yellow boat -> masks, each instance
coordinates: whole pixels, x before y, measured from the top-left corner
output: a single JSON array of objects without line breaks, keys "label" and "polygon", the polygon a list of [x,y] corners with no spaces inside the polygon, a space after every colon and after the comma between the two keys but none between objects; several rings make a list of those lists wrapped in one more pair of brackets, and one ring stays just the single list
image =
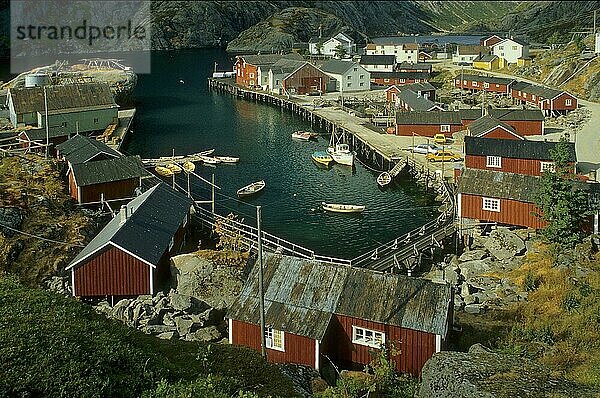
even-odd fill
[{"label": "yellow boat", "polygon": [[164,166],[171,171],[173,173],[180,173],[183,171],[182,167],[175,163],[169,163]]},{"label": "yellow boat", "polygon": [[322,151],[316,151],[311,155],[313,160],[317,163],[322,165],[329,166],[332,161],[334,160],[332,156],[326,152]]},{"label": "yellow boat", "polygon": [[155,167],[155,171],[160,175],[166,177],[172,177],[174,173],[169,168],[162,166],[159,165]]},{"label": "yellow boat", "polygon": [[195,167],[194,163],[190,162],[191,161],[186,161],[183,165],[183,169],[187,174],[194,172],[195,168]]}]

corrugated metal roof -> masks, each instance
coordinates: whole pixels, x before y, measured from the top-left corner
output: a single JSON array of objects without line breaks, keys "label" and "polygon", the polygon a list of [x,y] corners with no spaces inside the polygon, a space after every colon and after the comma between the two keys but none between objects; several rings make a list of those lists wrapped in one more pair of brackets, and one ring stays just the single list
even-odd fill
[{"label": "corrugated metal roof", "polygon": [[72,164],[76,164],[85,162],[93,157],[103,153],[113,157],[121,157],[122,155],[115,150],[109,147],[104,143],[92,138],[82,135],[76,135],[62,144],[57,145],[57,148],[63,156],[65,156],[66,160]]},{"label": "corrugated metal roof", "polygon": [[282,59],[298,60],[302,60],[304,58],[300,55],[295,53],[292,53],[283,55],[279,54],[271,54],[249,55],[245,55],[239,56],[244,59],[246,63],[253,65],[271,65],[278,61]]},{"label": "corrugated metal roof", "polygon": [[118,181],[134,178],[138,178],[146,174],[139,155],[132,156],[122,157],[85,163],[81,163],[72,165],[72,172],[78,186],[85,186],[109,182]]},{"label": "corrugated metal roof", "polygon": [[401,90],[398,96],[399,99],[409,106],[412,110],[417,111],[427,111],[436,105],[435,103],[424,97],[419,95],[411,90]]},{"label": "corrugated metal roof", "polygon": [[[545,119],[543,113],[538,109],[512,109],[488,108],[488,115],[501,121],[542,121]],[[482,108],[476,108],[474,109],[459,109],[462,120],[475,120],[482,117]]]},{"label": "corrugated metal roof", "polygon": [[396,59],[394,55],[363,55],[360,59],[360,65],[395,65],[395,61]]},{"label": "corrugated metal roof", "polygon": [[469,194],[487,197],[508,199],[531,203],[535,203],[535,198],[537,194],[539,183],[539,178],[533,176],[503,172],[475,169],[466,169],[459,179],[458,189],[459,193]]},{"label": "corrugated metal roof", "polygon": [[486,115],[474,121],[468,125],[468,129],[473,136],[478,136],[487,132],[497,127],[501,127],[510,132],[516,135],[519,135],[516,130],[512,127],[489,115]]},{"label": "corrugated metal roof", "polygon": [[486,82],[492,84],[501,84],[506,85],[510,84],[516,80],[512,79],[502,78],[496,77],[479,75],[471,74],[459,74],[454,78],[457,80],[461,80],[481,82]]},{"label": "corrugated metal roof", "polygon": [[417,79],[426,80],[430,78],[430,74],[427,72],[371,72],[371,78],[406,79],[406,80]]},{"label": "corrugated metal roof", "polygon": [[172,189],[161,182],[129,202],[127,208],[130,215],[125,222],[121,224],[121,215],[117,214],[75,258],[71,263],[68,268],[76,266],[84,259],[105,245],[111,242],[117,245],[151,264],[156,265],[169,246],[171,240],[181,225],[184,218],[188,213],[192,204],[192,200],[184,195]]},{"label": "corrugated metal roof", "polygon": [[[321,263],[294,257],[270,254],[265,256],[264,267],[264,278],[266,323],[274,328],[319,340],[323,339],[332,314],[335,313],[445,335],[448,310],[450,303],[450,287],[445,285],[437,285],[427,281],[390,274],[384,275],[372,271]],[[255,264],[239,297],[226,314],[228,318],[256,324],[259,320],[258,265]]]},{"label": "corrugated metal roof", "polygon": [[[528,159],[547,161],[553,160],[550,151],[556,147],[557,143],[553,142],[518,140],[510,140],[502,139],[471,137],[465,136],[465,151],[467,155],[486,156],[497,156],[509,158]],[[575,147],[575,143],[567,143],[569,154],[569,161],[577,162]]]},{"label": "corrugated metal roof", "polygon": [[352,61],[340,60],[335,59],[331,59],[324,63],[320,68],[322,71],[334,74],[342,75],[353,67],[358,64]]},{"label": "corrugated metal roof", "polygon": [[432,68],[432,65],[427,63],[422,63],[424,62],[418,63],[402,62],[397,64],[396,65],[396,69],[413,69],[418,70],[427,71],[431,72]]},{"label": "corrugated metal roof", "polygon": [[441,125],[443,124],[458,125],[462,124],[459,112],[457,111],[413,111],[411,112],[398,112],[396,116],[396,122],[400,125]]}]

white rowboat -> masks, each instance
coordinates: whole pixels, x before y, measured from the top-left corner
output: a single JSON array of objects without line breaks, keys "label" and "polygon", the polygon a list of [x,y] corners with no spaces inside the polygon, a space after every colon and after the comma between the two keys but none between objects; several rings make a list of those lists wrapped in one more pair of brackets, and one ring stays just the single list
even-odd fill
[{"label": "white rowboat", "polygon": [[348,144],[336,144],[335,147],[328,147],[327,152],[331,155],[335,162],[340,164],[349,166],[353,166],[354,157],[354,153],[350,151]]},{"label": "white rowboat", "polygon": [[208,156],[200,155],[196,156],[204,163],[209,164],[218,164],[222,162],[216,158]]},{"label": "white rowboat", "polygon": [[345,213],[360,213],[365,210],[366,206],[362,205],[337,204],[329,203],[322,202],[322,206],[323,210],[332,212]]},{"label": "white rowboat", "polygon": [[391,181],[391,175],[387,172],[382,172],[377,178],[377,183],[382,187],[388,185]]},{"label": "white rowboat", "polygon": [[248,185],[242,188],[241,188],[237,191],[237,195],[240,197],[249,196],[253,195],[263,190],[266,184],[264,180],[260,180],[262,181],[255,182]]},{"label": "white rowboat", "polygon": [[216,159],[224,163],[235,163],[239,162],[239,157],[220,156],[214,156],[214,159]]}]

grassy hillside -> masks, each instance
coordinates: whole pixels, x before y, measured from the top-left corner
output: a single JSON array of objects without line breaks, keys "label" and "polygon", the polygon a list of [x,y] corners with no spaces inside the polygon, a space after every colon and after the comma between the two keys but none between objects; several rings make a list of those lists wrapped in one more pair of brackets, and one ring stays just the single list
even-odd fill
[{"label": "grassy hillside", "polygon": [[263,361],[259,354],[249,349],[223,345],[210,345],[180,341],[164,341],[129,328],[120,322],[107,319],[96,313],[88,306],[71,299],[46,291],[24,287],[14,277],[2,276],[0,282],[0,396],[39,397],[199,397],[225,398],[235,396],[295,396],[290,381],[279,372],[278,368]]}]

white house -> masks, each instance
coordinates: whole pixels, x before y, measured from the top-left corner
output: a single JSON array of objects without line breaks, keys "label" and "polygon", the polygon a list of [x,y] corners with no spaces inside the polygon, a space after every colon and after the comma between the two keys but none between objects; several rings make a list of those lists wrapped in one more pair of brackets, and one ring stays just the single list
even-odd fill
[{"label": "white house", "polygon": [[[396,58],[396,63],[407,62],[413,63],[418,62],[419,47],[417,43],[397,43],[392,41],[392,42],[369,43],[365,48],[365,55],[392,55]],[[394,38],[388,38],[389,41]]]},{"label": "white house", "polygon": [[485,55],[489,54],[489,50],[487,47],[478,45],[458,45],[456,51],[452,57],[452,63],[465,63],[472,64],[474,59],[481,55]]},{"label": "white house", "polygon": [[596,33],[595,40],[595,53],[600,53],[600,33]]},{"label": "white house", "polygon": [[346,55],[351,55],[355,53],[355,44],[352,38],[342,33],[338,33],[338,34],[324,41],[322,38],[311,38],[309,42],[309,52],[314,55],[319,54],[332,56],[336,56],[336,49],[340,46],[345,50]]},{"label": "white house", "polygon": [[360,63],[364,68],[370,72],[393,72],[396,64],[396,58],[392,55],[363,55],[360,59]]},{"label": "white house", "polygon": [[505,59],[506,62],[510,64],[515,64],[519,58],[525,58],[529,57],[529,45],[522,41],[510,38],[501,41],[492,46],[492,53],[497,56]]},{"label": "white house", "polygon": [[370,89],[370,72],[357,62],[342,60],[338,60],[332,59],[323,64],[320,69],[332,77],[336,80],[336,90],[342,92],[361,91]]}]

